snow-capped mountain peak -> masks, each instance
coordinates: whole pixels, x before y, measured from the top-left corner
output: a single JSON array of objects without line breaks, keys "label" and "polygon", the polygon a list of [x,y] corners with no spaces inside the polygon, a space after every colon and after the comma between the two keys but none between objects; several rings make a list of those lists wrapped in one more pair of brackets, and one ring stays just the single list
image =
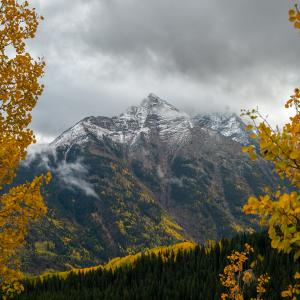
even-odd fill
[{"label": "snow-capped mountain peak", "polygon": [[200,114],[194,117],[194,122],[203,127],[210,128],[218,132],[222,135],[230,138],[235,141],[244,145],[250,144],[249,135],[245,129],[245,125],[239,116],[234,113],[226,113],[218,113],[204,114]]},{"label": "snow-capped mountain peak", "polygon": [[141,125],[139,126],[144,126],[146,121],[150,118],[154,116],[161,120],[167,120],[171,121],[174,119],[182,118],[185,119],[190,119],[190,116],[176,108],[176,107],[152,93],[148,97],[143,100],[139,106],[131,106],[125,114],[121,114],[118,118],[125,119],[135,119]]},{"label": "snow-capped mountain peak", "polygon": [[181,111],[166,101],[153,94],[151,94],[142,101],[140,105],[129,107],[126,112],[118,116],[110,118],[102,117],[92,117],[86,118],[65,132],[50,144],[57,147],[68,147],[74,144],[81,144],[89,141],[89,136],[93,136],[94,138],[101,139],[105,136],[116,142],[128,144],[130,146],[135,144],[141,136],[147,138],[148,133],[155,131],[158,135],[162,142],[170,143],[171,144],[176,141],[176,143],[184,142],[188,138],[190,130],[193,126],[192,121],[189,115]]},{"label": "snow-capped mountain peak", "polygon": [[196,126],[209,128],[242,144],[249,143],[248,136],[244,128],[244,124],[238,116],[234,114],[208,114],[198,115],[193,118],[189,115],[181,111],[170,103],[151,93],[148,97],[143,100],[140,105],[129,107],[125,113],[111,118],[105,117],[89,117],[84,119],[68,130],[51,143],[52,146],[69,148],[72,144],[83,144],[89,141],[90,137],[100,140],[106,137],[115,142],[125,144],[130,147],[135,145],[142,139],[149,139],[150,135],[155,136],[163,143],[167,144],[172,148],[182,145],[190,140],[192,128]]},{"label": "snow-capped mountain peak", "polygon": [[147,98],[146,98],[141,102],[140,107],[143,107],[147,109],[148,111],[155,110],[160,111],[158,110],[164,109],[162,110],[168,109],[173,110],[179,112],[179,111],[176,107],[169,103],[165,100],[162,99],[153,93],[150,93]]}]

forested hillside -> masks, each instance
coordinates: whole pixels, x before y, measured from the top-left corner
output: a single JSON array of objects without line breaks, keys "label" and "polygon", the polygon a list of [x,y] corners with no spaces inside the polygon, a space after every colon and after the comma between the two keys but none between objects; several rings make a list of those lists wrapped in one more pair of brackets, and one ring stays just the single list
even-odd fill
[{"label": "forested hillside", "polygon": [[[280,254],[271,248],[269,239],[265,233],[256,233],[251,235],[240,235],[230,239],[224,239],[217,244],[209,243],[204,246],[199,245],[187,250],[180,250],[175,253],[171,250],[161,253],[142,255],[133,263],[127,264],[113,270],[101,268],[87,272],[71,273],[66,277],[56,275],[43,280],[28,281],[25,285],[25,292],[16,298],[16,300],[37,299],[57,300],[62,299],[100,299],[111,300],[115,299],[132,300],[163,300],[204,299],[202,300],[219,299],[223,289],[219,280],[219,276],[228,262],[227,257],[234,250],[241,250],[246,242],[254,246],[254,252],[246,263],[245,270],[253,269],[256,277],[264,273],[273,274],[267,288],[267,292],[264,299],[276,300],[280,298],[280,293],[292,280],[293,275],[299,268],[299,262],[295,264],[291,255]],[[246,293],[245,299],[249,299],[255,295],[255,282],[253,282]]]},{"label": "forested hillside", "polygon": [[25,272],[37,274],[53,270],[66,270],[100,264],[112,257],[127,255],[158,246],[167,245],[186,240],[202,243],[209,239],[216,240],[234,235],[236,226],[245,227],[254,227],[249,218],[243,214],[241,209],[249,196],[261,194],[264,186],[276,187],[279,181],[273,176],[271,166],[263,160],[251,161],[242,151],[242,147],[250,143],[249,135],[242,120],[235,114],[216,114],[192,117],[178,109],[168,102],[154,95],[150,95],[138,106],[129,108],[127,112],[116,117],[90,117],[84,119],[62,134],[52,143],[39,152],[31,153],[19,170],[16,182],[28,181],[32,176],[51,171],[53,179],[44,193],[49,213],[38,226],[32,227],[28,239],[27,250],[23,255],[23,268]]}]

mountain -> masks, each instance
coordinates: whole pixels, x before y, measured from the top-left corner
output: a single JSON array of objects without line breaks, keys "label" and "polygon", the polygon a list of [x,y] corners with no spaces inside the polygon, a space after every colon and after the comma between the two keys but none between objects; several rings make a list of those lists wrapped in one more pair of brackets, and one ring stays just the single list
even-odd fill
[{"label": "mountain", "polygon": [[152,94],[143,100],[140,106],[133,106],[128,109],[127,112],[117,117],[110,118],[104,117],[90,117],[83,120],[57,138],[51,145],[57,147],[68,149],[74,145],[81,145],[91,141],[92,138],[99,140],[103,140],[104,138],[108,138],[112,141],[126,146],[130,148],[138,147],[139,143],[150,138],[150,136],[156,134],[160,141],[167,144],[171,147],[178,143],[185,143],[190,137],[190,132],[193,127],[192,119],[186,113],[180,112],[177,108],[165,101]]},{"label": "mountain", "polygon": [[73,127],[66,131],[51,143],[52,147],[59,148],[69,149],[74,145],[81,145],[90,142],[91,138],[102,140],[107,137],[112,141],[125,145],[130,148],[137,146],[142,139],[150,140],[150,136],[156,134],[161,143],[167,143],[170,148],[176,148],[180,145],[186,144],[192,137],[192,132],[194,127],[207,128],[212,129],[224,136],[229,137],[233,140],[243,144],[248,144],[249,140],[244,124],[240,118],[234,114],[222,114],[198,115],[192,118],[187,114],[181,111],[166,101],[161,99],[154,94],[150,94],[147,98],[143,100],[140,106],[132,106],[125,113],[113,118],[101,117],[89,117],[79,122]]},{"label": "mountain", "polygon": [[251,142],[251,140],[248,133],[245,129],[245,125],[241,119],[235,114],[226,113],[222,114],[218,113],[211,114],[206,114],[198,115],[194,118],[194,122],[198,124],[201,127],[206,127],[214,130],[224,136],[232,139],[232,140],[244,145],[249,145]]},{"label": "mountain", "polygon": [[25,271],[36,273],[51,269],[62,270],[75,267],[84,267],[98,264],[112,257],[133,253],[148,248],[186,240],[200,242],[232,235],[236,225],[249,227],[251,223],[242,213],[241,208],[249,195],[260,193],[265,185],[274,186],[277,182],[269,165],[260,159],[254,162],[241,152],[241,147],[251,142],[241,119],[235,114],[217,114],[190,116],[151,93],[140,105],[131,107],[124,113],[115,117],[89,117],[82,120],[56,138],[51,144],[41,150],[32,152],[20,168],[17,181],[21,182],[50,169],[54,177],[51,184],[45,188],[44,194],[49,210],[47,217],[38,225],[32,229],[28,239],[28,245],[23,258]]}]

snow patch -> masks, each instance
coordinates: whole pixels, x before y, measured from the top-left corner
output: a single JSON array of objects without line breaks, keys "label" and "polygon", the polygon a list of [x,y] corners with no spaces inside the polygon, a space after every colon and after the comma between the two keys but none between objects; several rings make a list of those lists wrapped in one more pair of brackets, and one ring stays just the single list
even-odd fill
[{"label": "snow patch", "polygon": [[112,141],[133,146],[139,139],[142,135],[147,137],[153,128],[158,130],[160,139],[165,142],[175,145],[187,142],[193,124],[189,115],[180,111],[175,107],[166,101],[161,99],[153,94],[150,94],[147,98],[142,101],[141,105],[130,107],[127,112],[117,117],[112,117],[112,126],[105,129],[106,123],[100,125],[93,122],[93,118],[88,118],[78,123],[64,133],[50,144],[55,147],[69,147],[75,144],[82,144],[89,140],[89,135],[99,140],[103,139],[104,136],[110,138]]},{"label": "snow patch", "polygon": [[74,144],[82,145],[87,142],[92,138],[101,140],[106,137],[117,143],[125,144],[131,147],[137,145],[141,137],[148,138],[152,132],[158,133],[159,139],[170,147],[170,149],[176,149],[190,141],[192,128],[196,125],[214,130],[222,135],[242,144],[249,144],[249,139],[244,127],[244,123],[234,114],[221,114],[199,115],[193,118],[184,112],[182,112],[166,101],[151,93],[148,97],[143,100],[139,106],[132,106],[128,108],[126,112],[118,116],[112,118],[98,117],[92,117],[84,119],[65,132],[50,144],[56,148],[61,147],[69,148]]},{"label": "snow patch", "polygon": [[223,114],[217,113],[212,114],[204,115],[198,115],[194,118],[194,122],[204,127],[212,129],[216,131],[222,135],[228,137],[237,142],[241,144],[246,145],[250,143],[248,134],[245,129],[245,125],[239,117],[235,114],[229,114],[227,113]]},{"label": "snow patch", "polygon": [[160,165],[158,165],[157,170],[157,174],[160,179],[161,177],[161,179],[165,177],[165,175]]}]

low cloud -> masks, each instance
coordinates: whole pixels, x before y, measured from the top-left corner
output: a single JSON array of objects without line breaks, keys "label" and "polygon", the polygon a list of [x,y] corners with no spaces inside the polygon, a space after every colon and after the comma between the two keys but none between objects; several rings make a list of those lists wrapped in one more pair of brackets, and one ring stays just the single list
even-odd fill
[{"label": "low cloud", "polygon": [[88,173],[88,171],[81,161],[77,161],[74,163],[68,163],[64,161],[61,163],[59,163],[58,167],[54,170],[51,171],[57,176],[65,183],[68,188],[76,188],[82,190],[87,196],[91,196],[97,198],[98,198],[98,196],[95,191],[93,187],[90,183],[83,179]]},{"label": "low cloud", "polygon": [[247,0],[229,0],[225,1],[211,0],[197,1],[163,0],[78,0],[70,1],[46,0],[42,1],[32,0],[33,4],[45,17],[37,37],[29,47],[36,55],[45,56],[47,66],[44,81],[46,89],[33,115],[33,129],[40,134],[41,139],[48,136],[54,137],[84,117],[91,115],[102,115],[111,116],[123,112],[128,106],[137,104],[151,91],[183,110],[197,112],[218,111],[228,109],[237,113],[242,108],[260,107],[263,112],[272,116],[271,123],[282,123],[287,118],[281,113],[283,102],[300,83],[299,68],[300,37],[288,21],[287,11],[293,4],[280,0],[251,1]]},{"label": "low cloud", "polygon": [[55,148],[51,147],[47,145],[34,145],[29,148],[27,159],[23,163],[24,166],[29,166],[33,160],[38,159],[40,167],[48,171],[48,170],[64,184],[65,184],[65,187],[71,190],[78,189],[82,191],[87,195],[95,198],[99,198],[92,184],[85,180],[88,174],[88,170],[80,158],[75,162],[67,162],[63,160],[57,161],[57,154]]}]

